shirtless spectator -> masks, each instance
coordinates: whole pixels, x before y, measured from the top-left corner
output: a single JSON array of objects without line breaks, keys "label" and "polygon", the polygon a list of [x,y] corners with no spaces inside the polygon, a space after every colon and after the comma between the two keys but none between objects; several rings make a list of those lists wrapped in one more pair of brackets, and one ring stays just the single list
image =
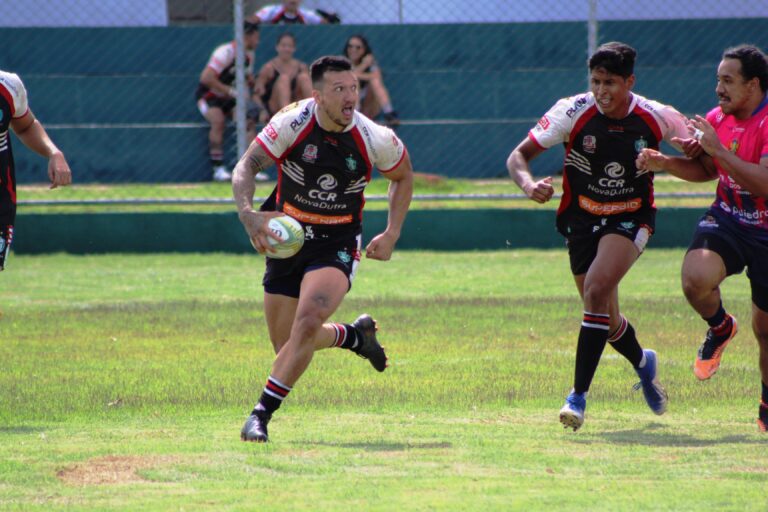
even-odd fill
[{"label": "shirtless spectator", "polygon": [[291,103],[311,96],[311,82],[306,64],[293,57],[296,50],[296,41],[294,36],[287,32],[280,35],[276,47],[277,55],[262,66],[256,78],[255,95],[259,98],[270,117]]}]

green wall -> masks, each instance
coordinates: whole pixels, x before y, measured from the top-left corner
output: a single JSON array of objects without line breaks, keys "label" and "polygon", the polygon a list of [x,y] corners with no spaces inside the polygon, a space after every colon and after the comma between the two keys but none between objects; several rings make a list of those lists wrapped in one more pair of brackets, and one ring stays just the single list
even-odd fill
[{"label": "green wall", "polygon": [[[253,250],[235,213],[207,214],[177,213],[122,213],[50,215],[21,213],[17,219],[13,249],[20,254],[35,254],[57,252],[88,254],[115,252],[248,252]],[[398,249],[445,250],[492,250],[508,248],[564,248],[562,237],[554,230],[554,210],[501,210],[497,209],[449,210],[414,210],[409,213]],[[699,208],[670,208],[659,211],[656,234],[651,238],[650,247],[682,247],[688,244],[696,222],[704,210]],[[386,211],[372,211],[365,214],[364,239],[366,243],[386,226]]]}]

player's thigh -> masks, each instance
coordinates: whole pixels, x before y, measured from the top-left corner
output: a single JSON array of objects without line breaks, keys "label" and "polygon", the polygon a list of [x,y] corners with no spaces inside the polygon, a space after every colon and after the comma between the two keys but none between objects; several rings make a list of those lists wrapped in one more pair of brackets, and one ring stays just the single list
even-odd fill
[{"label": "player's thigh", "polygon": [[296,322],[305,321],[312,324],[322,325],[335,311],[341,303],[349,288],[349,279],[341,269],[331,266],[324,266],[310,270],[305,273],[302,280],[296,315]]},{"label": "player's thigh", "polygon": [[212,127],[218,128],[222,128],[225,126],[227,115],[220,107],[213,106],[209,107],[205,115]]},{"label": "player's thigh", "polygon": [[586,290],[594,286],[598,286],[607,293],[611,292],[618,284],[640,255],[639,251],[635,243],[627,237],[613,233],[602,236],[598,244],[597,253],[586,275],[584,286]]},{"label": "player's thigh", "polygon": [[715,288],[727,277],[728,273],[724,256],[714,250],[702,248],[689,250],[683,260],[681,275],[684,288],[698,288],[711,290]]},{"label": "player's thigh", "polygon": [[287,341],[288,341],[295,316],[298,303],[298,299],[290,296],[268,293],[264,292],[264,310],[270,338],[276,354]]},{"label": "player's thigh", "polygon": [[752,305],[752,321],[753,331],[758,341],[764,349],[768,350],[768,285],[760,283],[750,278]]}]

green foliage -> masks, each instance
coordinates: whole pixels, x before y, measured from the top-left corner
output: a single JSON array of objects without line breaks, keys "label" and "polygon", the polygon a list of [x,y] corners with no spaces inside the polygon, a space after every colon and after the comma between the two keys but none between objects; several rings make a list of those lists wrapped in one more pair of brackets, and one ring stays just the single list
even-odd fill
[{"label": "green foliage", "polygon": [[377,318],[392,367],[379,375],[364,361],[339,348],[321,351],[271,424],[272,440],[268,445],[243,444],[237,438],[241,424],[259,394],[273,359],[263,318],[260,281],[264,261],[256,255],[117,255],[78,257],[63,255],[11,258],[0,289],[0,510],[254,510],[545,510],[564,506],[574,510],[764,510],[766,438],[754,426],[759,389],[756,345],[749,329],[750,289],[743,276],[728,279],[723,288],[726,306],[742,320],[742,331],[726,352],[722,369],[710,382],[697,382],[690,368],[705,325],[687,305],[678,287],[683,250],[648,250],[624,281],[621,291],[624,312],[637,329],[641,343],[659,351],[661,379],[672,397],[668,414],[656,418],[632,388],[637,376],[623,359],[607,347],[590,395],[585,426],[577,433],[562,431],[556,416],[572,381],[574,349],[581,311],[563,251],[397,252],[391,262],[363,261],[352,290],[333,320],[348,321],[366,310]]}]

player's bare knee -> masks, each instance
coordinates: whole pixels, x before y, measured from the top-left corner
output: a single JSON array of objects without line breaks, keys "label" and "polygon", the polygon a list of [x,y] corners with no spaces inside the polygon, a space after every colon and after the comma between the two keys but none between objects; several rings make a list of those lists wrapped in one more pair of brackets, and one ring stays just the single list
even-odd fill
[{"label": "player's bare knee", "polygon": [[583,294],[585,309],[586,308],[593,312],[599,312],[607,309],[610,302],[611,294],[613,289],[613,285],[597,280],[591,280],[584,284],[584,296]]}]

